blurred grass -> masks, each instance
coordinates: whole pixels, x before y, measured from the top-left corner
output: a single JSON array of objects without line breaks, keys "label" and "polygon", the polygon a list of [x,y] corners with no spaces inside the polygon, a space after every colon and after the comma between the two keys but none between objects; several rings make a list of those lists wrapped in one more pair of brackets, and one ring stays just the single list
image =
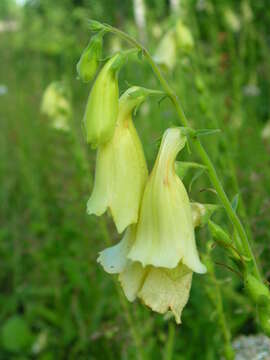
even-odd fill
[{"label": "blurred grass", "polygon": [[[81,2],[79,6],[72,2],[47,2],[40,6],[34,2],[15,15],[23,25],[18,32],[0,32],[0,82],[8,87],[8,93],[0,97],[0,334],[0,359],[138,359],[138,347],[134,341],[134,331],[139,337],[144,359],[219,359],[223,350],[223,338],[215,306],[215,287],[208,276],[194,276],[190,300],[183,314],[183,323],[179,328],[171,320],[150,312],[147,308],[137,302],[127,305],[133,329],[122,306],[114,282],[96,263],[97,253],[105,247],[104,224],[99,218],[86,216],[85,209],[93,181],[95,154],[84,142],[81,121],[90,86],[76,80],[75,65],[89,35],[83,18],[90,12],[92,17],[118,25],[136,35],[130,4],[113,2],[108,9],[106,3]],[[270,16],[261,3],[252,4],[253,20],[246,25],[243,21],[239,33],[233,32],[224,21],[224,9],[229,6],[241,19],[239,4],[232,1],[210,2],[213,11],[198,11],[196,2],[184,2],[187,23],[195,39],[195,49],[188,55],[178,52],[176,68],[167,76],[177,91],[188,117],[198,128],[221,128],[222,133],[203,139],[231,199],[238,192],[242,199],[239,211],[249,229],[264,272],[269,279],[270,144],[261,140],[261,131],[269,117],[269,34]],[[239,279],[222,267],[216,265],[216,274],[221,291],[226,318],[233,337],[243,333],[259,332],[250,303],[243,293]],[[176,116],[170,102],[166,99],[159,104],[152,98],[137,114],[135,123],[143,142],[149,167],[152,166],[158,147],[158,140],[166,127],[176,123]],[[43,91],[50,82],[62,79],[68,83],[72,94],[73,115],[69,134],[51,128],[48,119],[39,113]],[[126,82],[147,87],[159,87],[146,64],[129,63],[120,74],[121,92],[127,87]],[[153,52],[161,38],[153,36],[153,29],[160,21],[162,30],[169,24],[160,9],[166,8],[165,2],[148,1],[148,18],[149,48]],[[217,202],[216,196],[210,191],[201,191],[211,187],[206,176],[202,175],[194,182],[190,194],[191,199],[202,202]],[[111,243],[120,239],[109,217],[104,217]],[[204,254],[209,234],[202,229],[197,236],[198,244]],[[260,92],[255,96],[244,95],[248,85],[256,85]],[[224,260],[224,253],[216,248],[212,255],[214,260]],[[221,213],[218,220],[231,229],[225,218]],[[106,42],[107,53],[110,53],[110,37]],[[11,334],[20,334],[18,343]],[[187,177],[186,185],[191,179],[194,173]],[[181,157],[191,159],[186,152]]]}]

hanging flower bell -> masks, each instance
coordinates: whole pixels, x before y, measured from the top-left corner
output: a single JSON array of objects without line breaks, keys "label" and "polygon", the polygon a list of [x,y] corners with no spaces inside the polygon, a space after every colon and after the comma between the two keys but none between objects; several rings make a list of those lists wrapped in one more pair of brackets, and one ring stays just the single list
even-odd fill
[{"label": "hanging flower bell", "polygon": [[144,187],[147,179],[148,173],[147,167],[142,146],[136,130],[133,124],[132,117],[132,111],[142,103],[153,91],[147,89],[136,87],[132,87],[125,92],[121,97],[119,101],[119,111],[116,125],[114,133],[112,137],[106,144],[102,145],[98,148],[94,188],[87,205],[87,210],[89,214],[102,215],[108,208],[111,213],[119,234],[129,225],[137,222],[140,203]]}]

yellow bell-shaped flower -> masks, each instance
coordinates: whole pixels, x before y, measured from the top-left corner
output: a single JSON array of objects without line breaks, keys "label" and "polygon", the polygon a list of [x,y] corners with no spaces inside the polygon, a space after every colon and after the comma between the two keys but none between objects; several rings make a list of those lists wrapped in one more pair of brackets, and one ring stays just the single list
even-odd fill
[{"label": "yellow bell-shaped flower", "polygon": [[140,203],[144,187],[148,176],[148,172],[142,146],[132,120],[132,111],[153,91],[136,87],[132,87],[123,94],[119,101],[119,111],[115,130],[111,139],[106,144],[99,146],[97,154],[95,180],[93,191],[87,205],[87,210],[89,214],[101,215],[109,208],[118,231],[120,233],[129,225],[137,222]]},{"label": "yellow bell-shaped flower", "polygon": [[92,88],[88,100],[83,121],[85,126],[87,142],[91,144],[93,148],[104,144],[112,137],[115,127],[118,111],[118,98],[119,94],[118,83],[118,71],[123,64],[126,57],[125,53],[117,53],[105,64],[98,75]]},{"label": "yellow bell-shaped flower", "polygon": [[196,246],[191,208],[187,192],[182,182],[176,174],[174,165],[177,154],[185,145],[186,139],[180,128],[170,128],[165,132],[154,167],[146,185],[142,201],[139,218],[136,231],[136,237],[134,242],[128,255],[129,260],[140,262],[143,266],[151,265],[156,267],[175,268],[181,262],[194,272],[203,273],[207,270],[200,260]]},{"label": "yellow bell-shaped flower", "polygon": [[158,47],[154,55],[154,60],[160,65],[164,67],[169,70],[173,70],[173,67],[174,69],[177,57],[176,51],[177,53],[176,42],[175,34],[174,30],[168,30],[162,38]]}]

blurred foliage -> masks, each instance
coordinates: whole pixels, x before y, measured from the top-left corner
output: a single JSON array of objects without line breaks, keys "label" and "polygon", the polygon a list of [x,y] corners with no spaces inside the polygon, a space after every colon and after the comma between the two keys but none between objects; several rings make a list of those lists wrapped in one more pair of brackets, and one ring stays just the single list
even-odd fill
[{"label": "blurred foliage", "polygon": [[[91,18],[112,24],[136,36],[137,30],[134,21],[131,1],[81,0],[28,0],[21,8],[9,0],[0,0],[0,55],[1,59],[0,82],[9,92],[0,96],[0,359],[138,359],[138,345],[134,340],[134,333],[139,335],[143,357],[150,359],[219,359],[225,345],[218,315],[220,310],[216,300],[216,289],[221,292],[226,321],[234,339],[239,334],[255,333],[259,331],[254,310],[243,292],[241,280],[222,265],[216,265],[212,275],[194,276],[190,300],[183,313],[182,324],[179,328],[169,319],[151,312],[140,303],[123,304],[111,279],[96,263],[97,253],[105,247],[104,224],[100,219],[86,215],[85,209],[92,185],[96,154],[85,145],[81,122],[90,86],[76,80],[76,64],[90,36],[86,19]],[[178,18],[188,27],[194,40],[194,48],[188,53],[178,46],[175,56],[175,66],[165,74],[179,95],[189,119],[199,128],[220,128],[222,132],[203,139],[230,198],[239,193],[239,211],[254,245],[265,275],[269,278],[270,145],[269,138],[261,139],[261,132],[270,117],[269,99],[270,93],[269,40],[270,14],[268,1],[198,0],[182,0],[180,14],[170,14],[169,2],[164,0],[145,0],[147,14],[148,47],[153,54],[165,33],[174,27]],[[177,123],[176,115],[167,98],[160,103],[152,99],[138,110],[135,123],[143,142],[149,167],[153,164],[161,134],[167,126]],[[39,111],[46,86],[55,81],[63,81],[70,90],[69,105],[72,110],[69,133],[51,127],[50,119]],[[130,84],[160,88],[146,63],[130,62],[120,73],[120,86],[121,92]],[[193,201],[216,203],[217,199],[205,174],[201,174],[192,181],[190,196]],[[197,232],[197,243],[205,255],[210,236],[206,228]],[[108,35],[105,40],[105,55],[109,54],[125,44]],[[226,263],[224,252],[217,247],[211,250],[212,262]],[[108,216],[106,221],[112,243],[119,239],[111,220]],[[231,232],[231,227],[222,212],[215,219]],[[195,154],[186,152],[180,160],[198,161]],[[194,176],[194,172],[185,177],[187,187]],[[11,30],[9,21],[16,22]]]}]

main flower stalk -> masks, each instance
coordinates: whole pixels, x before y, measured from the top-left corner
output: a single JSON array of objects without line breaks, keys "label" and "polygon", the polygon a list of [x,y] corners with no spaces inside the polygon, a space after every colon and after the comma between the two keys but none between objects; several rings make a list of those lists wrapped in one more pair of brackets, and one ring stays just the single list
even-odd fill
[{"label": "main flower stalk", "polygon": [[[258,280],[262,281],[262,279],[258,265],[244,228],[241,221],[232,206],[224,190],[215,168],[205,149],[198,138],[199,137],[192,137],[194,146],[202,161],[207,168],[209,178],[218,195],[219,199],[226,211],[228,216],[237,232],[241,240],[241,243],[247,257],[251,259],[254,267],[254,274]],[[133,46],[140,50],[152,69],[155,75],[159,81],[168,97],[170,98],[174,105],[178,116],[178,120],[181,125],[186,127],[190,127],[189,122],[184,112],[180,102],[176,94],[169,84],[150,54],[146,48],[135,39],[124,32],[107,24],[100,24],[101,28],[105,29],[119,36]]]}]

